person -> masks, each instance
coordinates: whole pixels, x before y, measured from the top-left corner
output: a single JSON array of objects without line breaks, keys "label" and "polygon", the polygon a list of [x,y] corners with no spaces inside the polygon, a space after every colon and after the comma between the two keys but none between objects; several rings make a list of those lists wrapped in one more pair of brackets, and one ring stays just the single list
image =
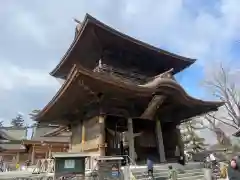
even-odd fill
[{"label": "person", "polygon": [[230,163],[227,170],[227,176],[229,177],[226,177],[230,180],[239,180],[240,178],[240,172],[238,166],[238,162],[236,161],[239,161],[238,158],[233,158],[230,162]]},{"label": "person", "polygon": [[177,171],[174,169],[173,168],[171,165],[167,168],[169,169],[168,175],[169,174],[168,176],[169,180],[177,180]]},{"label": "person", "polygon": [[208,156],[207,155],[205,159],[208,164],[210,161],[210,157]]},{"label": "person", "polygon": [[151,176],[153,176],[153,162],[151,158],[149,157],[148,156],[147,161],[148,175]]},{"label": "person", "polygon": [[30,165],[30,160],[26,160],[25,162],[25,166],[28,168]]},{"label": "person", "polygon": [[131,170],[130,172],[130,180],[136,180],[135,176],[133,174]]},{"label": "person", "polygon": [[0,159],[0,172],[3,172],[4,170],[4,163],[2,159]]},{"label": "person", "polygon": [[16,164],[16,170],[20,170],[20,165],[18,161]]},{"label": "person", "polygon": [[131,160],[130,161],[129,153],[127,149],[125,149],[124,152],[124,156],[126,163],[126,164],[130,164]]},{"label": "person", "polygon": [[226,164],[225,163],[221,169],[220,168],[221,171],[220,176],[221,174],[221,178],[225,178],[226,180],[227,176],[227,168],[228,168]]},{"label": "person", "polygon": [[214,167],[217,163],[214,153],[211,153],[209,156],[211,162]]}]

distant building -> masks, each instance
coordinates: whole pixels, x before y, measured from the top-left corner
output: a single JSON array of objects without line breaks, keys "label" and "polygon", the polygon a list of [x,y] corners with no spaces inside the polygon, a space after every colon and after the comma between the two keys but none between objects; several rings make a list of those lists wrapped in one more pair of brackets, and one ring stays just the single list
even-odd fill
[{"label": "distant building", "polygon": [[64,152],[68,151],[71,134],[72,133],[68,131],[66,127],[53,126],[49,125],[47,126],[39,126],[34,128],[33,131],[32,136],[30,140],[24,140],[23,139],[22,144],[26,147],[28,155],[28,160],[31,160],[31,163],[34,164],[36,163],[38,159],[43,159],[50,158],[52,152]]},{"label": "distant building", "polygon": [[31,160],[32,164],[36,163],[38,159],[48,158],[51,156],[51,152],[63,152],[68,151],[71,134],[70,130],[69,132],[66,127],[52,126],[42,126],[34,128],[31,139],[27,139],[27,128],[23,127],[0,127],[0,158],[5,162],[14,166],[17,162],[24,164],[26,160]]},{"label": "distant building", "polygon": [[26,139],[27,135],[27,128],[23,127],[0,127],[0,143],[1,141],[0,148],[0,153],[1,159],[5,161],[6,162],[13,163],[18,162],[22,160],[25,153],[26,149],[24,145],[22,145],[22,140]]}]

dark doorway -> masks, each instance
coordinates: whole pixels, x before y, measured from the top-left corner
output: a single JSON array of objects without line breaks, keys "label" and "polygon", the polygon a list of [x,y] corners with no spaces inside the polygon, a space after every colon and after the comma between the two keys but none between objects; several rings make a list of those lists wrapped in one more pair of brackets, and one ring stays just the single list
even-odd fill
[{"label": "dark doorway", "polygon": [[106,134],[106,141],[108,145],[106,149],[106,155],[109,156],[119,155],[123,155],[125,151],[124,149],[123,142],[123,132],[127,131],[127,119],[122,117],[112,116],[107,116],[106,119],[106,130],[105,128]]}]

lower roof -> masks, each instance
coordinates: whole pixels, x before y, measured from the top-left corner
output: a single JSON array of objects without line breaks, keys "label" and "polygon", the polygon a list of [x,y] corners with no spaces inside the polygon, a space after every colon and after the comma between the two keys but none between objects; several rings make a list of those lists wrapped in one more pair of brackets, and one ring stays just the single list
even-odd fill
[{"label": "lower roof", "polygon": [[[193,116],[204,113],[210,111],[217,110],[217,108],[224,104],[221,102],[203,101],[192,97],[187,94],[184,90],[176,81],[168,79],[163,79],[159,84],[157,88],[151,88],[141,87],[135,84],[127,82],[122,79],[113,77],[103,73],[93,72],[81,67],[75,65],[72,69],[67,79],[63,85],[57,93],[53,98],[36,117],[36,121],[40,121],[44,122],[55,123],[61,119],[66,119],[63,113],[69,112],[76,109],[77,107],[82,108],[87,104],[92,103],[89,101],[98,101],[98,93],[103,93],[110,94],[116,98],[120,99],[124,99],[136,101],[141,101],[147,103],[150,101],[154,94],[158,94],[165,95],[172,98],[176,102],[181,106],[184,106],[190,109],[195,109],[195,114],[190,114]],[[185,109],[185,114],[191,113]],[[131,104],[130,102],[127,104]]]},{"label": "lower roof", "polygon": [[5,143],[7,144],[0,144],[0,147],[1,151],[14,151],[21,152],[25,152],[26,149],[24,145],[18,144],[11,144]]},{"label": "lower roof", "polygon": [[27,128],[25,127],[0,127],[0,138],[2,138],[8,140],[21,140],[26,138],[26,136]]}]

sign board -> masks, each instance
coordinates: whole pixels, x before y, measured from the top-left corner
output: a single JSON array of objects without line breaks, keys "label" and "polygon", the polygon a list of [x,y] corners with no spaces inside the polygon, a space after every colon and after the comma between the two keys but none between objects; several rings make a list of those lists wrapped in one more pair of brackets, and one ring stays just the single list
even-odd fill
[{"label": "sign board", "polygon": [[67,169],[71,169],[75,168],[75,160],[71,159],[66,159],[68,160],[65,160],[64,164],[64,168]]}]

